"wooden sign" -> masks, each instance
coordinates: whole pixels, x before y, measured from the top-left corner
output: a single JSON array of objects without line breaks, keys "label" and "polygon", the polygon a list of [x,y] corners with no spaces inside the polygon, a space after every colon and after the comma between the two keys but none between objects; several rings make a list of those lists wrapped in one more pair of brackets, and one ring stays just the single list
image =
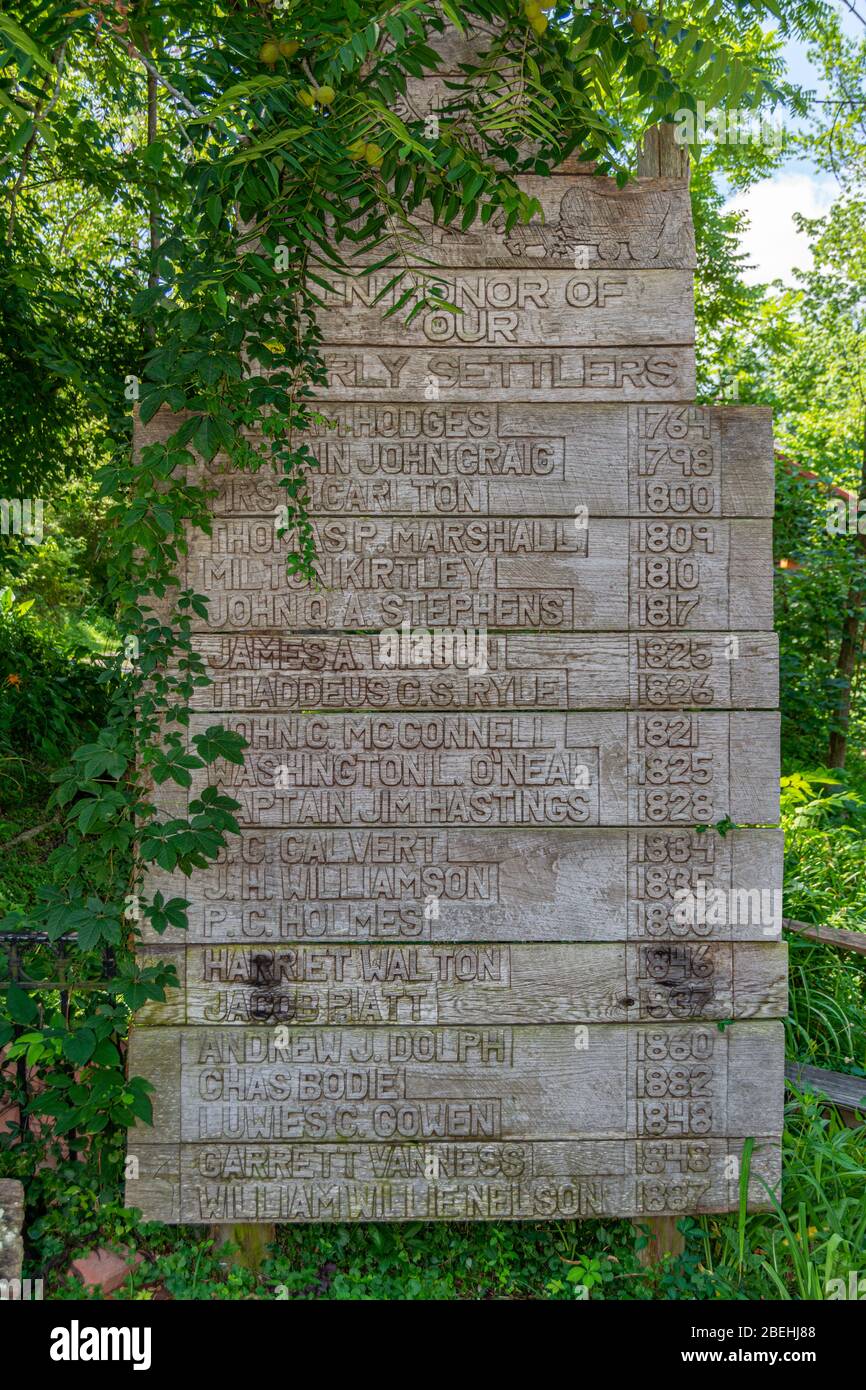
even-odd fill
[{"label": "wooden sign", "polygon": [[[209,784],[238,801],[237,822],[245,826],[335,825],[629,825],[709,824],[724,820],[755,823],[779,819],[778,715],[752,711],[731,713],[429,714],[418,716],[375,714],[230,715],[221,719],[222,726],[242,736],[248,745],[242,765],[219,761],[192,773],[191,800]],[[193,714],[189,735],[203,734],[213,720]]]},{"label": "wooden sign", "polygon": [[384,710],[569,710],[703,707],[773,709],[778,702],[776,634],[751,632],[645,636],[623,633],[542,634],[465,632],[457,634],[412,629],[408,622],[393,631],[375,635],[339,634],[282,637],[241,633],[199,635],[194,644],[212,683],[193,692],[191,707],[197,711],[218,712],[379,709]]},{"label": "wooden sign", "polygon": [[693,397],[695,386],[694,352],[692,346],[659,347],[643,342],[633,347],[603,346],[589,348],[567,347],[435,347],[327,348],[322,355],[328,374],[328,386],[316,388],[313,394],[329,402],[381,401],[418,403],[427,400],[464,403],[523,402],[684,401]]},{"label": "wooden sign", "polygon": [[156,1081],[155,1127],[133,1139],[141,1160],[139,1200],[154,1219],[166,1221],[488,1219],[546,1219],[717,1211],[737,1207],[743,1139],[755,1139],[749,1194],[753,1206],[766,1205],[764,1181],[778,1182],[783,1086],[767,1085],[779,1066],[781,1023],[743,1022],[720,1029],[701,1024],[488,1026],[359,1028],[175,1027],[137,1029],[131,1044],[130,1067]]},{"label": "wooden sign", "polygon": [[[382,246],[315,282],[328,376],[306,444],[316,461],[308,481],[319,574],[312,584],[289,576],[285,494],[260,437],[261,472],[242,475],[200,460],[190,473],[211,491],[212,532],[192,532],[177,580],[207,598],[207,616],[193,618],[193,641],[212,683],[193,692],[189,739],[218,723],[245,738],[244,761],[195,770],[189,790],[167,782],[152,792],[162,816],[183,815],[208,784],[236,799],[240,828],[212,867],[187,879],[149,867],[142,890],[188,901],[188,931],[145,932],[140,959],[173,963],[179,986],[138,1012],[129,1067],[155,1085],[155,1126],[134,1129],[127,1200],[148,1218],[179,1222],[486,1220],[675,1215],[736,1209],[746,1140],[752,1141],[748,1205],[765,1207],[779,1182],[786,974],[781,934],[777,645],[772,630],[773,431],[767,410],[695,405],[691,218],[685,180],[641,179],[620,190],[583,169],[523,180],[543,213],[506,233],[500,217],[463,232],[415,220],[405,229],[406,265],[455,308],[384,316],[404,287],[387,287],[393,271],[367,270]],[[449,97],[442,76],[409,85],[401,111],[425,118]],[[167,410],[136,432],[136,447],[168,436],[182,421]],[[443,44],[445,78],[467,57],[460,38]]]},{"label": "wooden sign", "polygon": [[[594,178],[588,173],[578,178],[557,173],[549,177],[529,176],[520,180],[523,191],[541,205],[542,214],[505,232],[503,216],[497,214],[486,224],[478,224],[466,232],[438,225],[416,214],[399,238],[386,238],[358,261],[379,259],[399,247],[401,265],[407,261],[419,270],[442,267],[538,268],[540,264],[551,268],[594,269],[660,269],[693,270],[696,263],[688,188],[683,180],[635,179],[624,189],[618,189],[613,181]],[[686,287],[686,303],[691,293],[691,284]]]},{"label": "wooden sign", "polygon": [[172,960],[181,986],[165,1003],[148,1004],[140,1010],[139,1024],[385,1025],[582,1023],[776,1017],[786,1002],[786,959],[784,946],[686,942],[662,943],[496,944],[296,944],[274,947],[250,946],[179,947],[142,954],[142,960]]},{"label": "wooden sign", "polygon": [[628,344],[635,340],[660,344],[688,342],[693,331],[692,278],[691,271],[580,271],[556,269],[451,271],[431,281],[444,299],[459,310],[430,307],[407,324],[398,314],[384,318],[383,313],[393,310],[405,287],[391,268],[357,277],[328,276],[328,289],[317,289],[322,306],[316,318],[329,343],[364,345],[372,341],[389,346],[519,346],[524,342],[568,346],[585,343]]},{"label": "wooden sign", "polygon": [[517,942],[526,941],[707,942],[781,939],[782,835],[776,830],[735,830],[723,835],[686,829],[536,828],[377,829],[254,829],[232,838],[217,864],[189,880],[153,870],[147,879],[150,891],[191,900],[188,931],[147,932],[148,944],[247,944],[256,947],[292,942]]},{"label": "wooden sign", "polygon": [[193,618],[196,630],[259,632],[329,629],[394,629],[406,622],[413,628],[576,630],[725,630],[772,625],[772,575],[765,563],[771,536],[769,521],[591,519],[521,518],[435,519],[334,518],[315,522],[318,582],[287,575],[287,558],[295,544],[291,534],[282,535],[274,518],[214,519],[210,536],[193,531],[185,567],[185,585],[210,596],[207,620]]}]

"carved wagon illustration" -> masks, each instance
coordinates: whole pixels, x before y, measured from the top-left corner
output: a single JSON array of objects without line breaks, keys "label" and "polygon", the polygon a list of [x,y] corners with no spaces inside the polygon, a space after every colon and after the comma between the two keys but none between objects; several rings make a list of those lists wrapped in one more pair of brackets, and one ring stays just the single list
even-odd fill
[{"label": "carved wagon illustration", "polygon": [[672,216],[672,194],[660,191],[647,193],[636,184],[621,190],[611,183],[582,176],[567,191],[561,199],[559,220],[516,225],[507,236],[505,244],[512,255],[525,255],[572,260],[576,246],[593,249],[599,262],[618,264],[632,261],[640,265],[676,255],[679,250],[679,236]]}]

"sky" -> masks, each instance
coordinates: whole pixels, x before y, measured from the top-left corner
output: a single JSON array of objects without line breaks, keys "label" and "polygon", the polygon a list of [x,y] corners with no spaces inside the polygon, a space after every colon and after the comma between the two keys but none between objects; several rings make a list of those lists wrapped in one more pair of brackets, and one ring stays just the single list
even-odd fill
[{"label": "sky", "polygon": [[[764,282],[779,278],[788,284],[794,283],[793,274],[795,267],[807,268],[810,263],[807,238],[794,226],[793,215],[796,211],[812,218],[826,212],[839,191],[837,181],[832,175],[818,171],[808,159],[792,156],[768,179],[762,180],[744,193],[737,194],[728,200],[727,207],[746,211],[749,218],[749,229],[741,238],[741,245],[751,264],[745,278],[755,282]],[[790,41],[785,49],[790,80],[823,95],[825,90],[814,67],[809,60],[805,43]],[[864,29],[844,3],[839,3],[845,31],[853,37],[863,38]]]}]

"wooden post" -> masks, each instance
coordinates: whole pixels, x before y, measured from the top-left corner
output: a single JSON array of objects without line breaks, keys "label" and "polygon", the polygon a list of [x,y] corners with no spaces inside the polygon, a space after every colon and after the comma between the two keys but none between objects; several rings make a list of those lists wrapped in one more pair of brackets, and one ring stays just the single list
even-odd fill
[{"label": "wooden post", "polygon": [[690,170],[689,152],[687,144],[678,144],[675,138],[675,125],[671,122],[663,122],[647,130],[638,149],[638,177],[688,179]]},{"label": "wooden post", "polygon": [[272,1223],[239,1223],[237,1224],[214,1224],[210,1226],[210,1234],[214,1242],[214,1249],[218,1250],[229,1241],[235,1248],[227,1257],[227,1263],[231,1266],[243,1268],[257,1274],[268,1252],[268,1246],[276,1241],[276,1226]]},{"label": "wooden post", "polygon": [[678,1216],[661,1216],[657,1217],[642,1217],[632,1223],[639,1235],[650,1234],[647,1244],[637,1252],[638,1261],[643,1267],[650,1268],[659,1262],[667,1254],[676,1256],[683,1253],[685,1246],[685,1237],[677,1228]]}]

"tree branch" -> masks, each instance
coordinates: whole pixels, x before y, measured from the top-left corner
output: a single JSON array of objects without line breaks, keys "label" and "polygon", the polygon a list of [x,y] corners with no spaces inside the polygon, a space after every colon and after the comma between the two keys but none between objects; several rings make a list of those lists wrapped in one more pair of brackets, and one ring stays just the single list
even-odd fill
[{"label": "tree branch", "polygon": [[15,229],[17,206],[17,198],[23,184],[31,156],[37,140],[41,124],[48,118],[56,105],[59,97],[65,59],[66,39],[57,50],[53,60],[57,69],[53,93],[43,111],[42,104],[45,94],[40,99],[33,118],[33,129],[25,145],[22,155],[22,164],[17,178],[10,192],[10,208],[6,239],[8,245],[12,243]]}]

